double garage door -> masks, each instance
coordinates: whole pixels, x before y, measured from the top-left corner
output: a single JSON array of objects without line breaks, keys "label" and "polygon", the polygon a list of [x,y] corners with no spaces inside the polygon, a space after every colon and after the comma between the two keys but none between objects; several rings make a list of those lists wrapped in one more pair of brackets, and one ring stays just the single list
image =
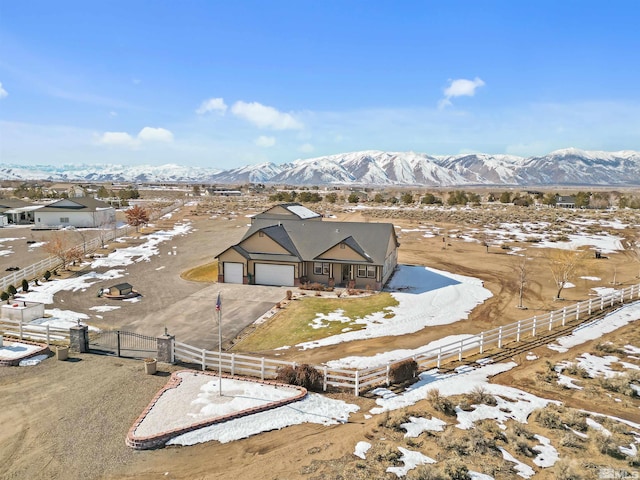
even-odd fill
[{"label": "double garage door", "polygon": [[[255,278],[254,283],[260,285],[285,286],[294,286],[294,267],[286,265],[262,264],[258,262],[255,266]],[[224,262],[224,279],[225,283],[230,283],[243,284],[243,263]]]},{"label": "double garage door", "polygon": [[255,283],[261,285],[286,286],[294,286],[294,267],[287,265],[279,265],[255,263]]}]

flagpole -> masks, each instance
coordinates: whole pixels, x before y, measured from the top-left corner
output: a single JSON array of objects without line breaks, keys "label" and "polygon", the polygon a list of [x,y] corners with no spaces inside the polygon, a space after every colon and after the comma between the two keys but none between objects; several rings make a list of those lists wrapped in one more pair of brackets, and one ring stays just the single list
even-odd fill
[{"label": "flagpole", "polygon": [[216,305],[216,309],[218,313],[218,338],[219,342],[218,349],[218,362],[219,384],[219,396],[222,396],[222,345],[221,322],[221,301],[220,294],[219,292]]}]

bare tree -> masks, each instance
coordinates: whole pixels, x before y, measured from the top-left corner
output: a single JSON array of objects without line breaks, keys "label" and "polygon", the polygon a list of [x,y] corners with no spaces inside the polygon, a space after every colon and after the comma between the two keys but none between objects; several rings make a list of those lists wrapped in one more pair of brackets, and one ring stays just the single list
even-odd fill
[{"label": "bare tree", "polygon": [[126,212],[127,223],[132,226],[136,226],[136,231],[137,233],[140,225],[146,225],[149,221],[149,213],[145,208],[135,205],[127,210]]},{"label": "bare tree", "polygon": [[74,245],[67,231],[62,231],[60,232],[55,232],[51,235],[51,239],[42,247],[44,251],[58,258],[62,263],[63,270],[66,270],[69,263],[80,260],[82,257],[82,248]]},{"label": "bare tree", "polygon": [[583,266],[589,252],[586,250],[578,250],[552,249],[545,255],[549,262],[549,267],[556,285],[558,289],[556,294],[555,299],[559,300],[562,291],[567,284],[571,282],[577,273]]}]

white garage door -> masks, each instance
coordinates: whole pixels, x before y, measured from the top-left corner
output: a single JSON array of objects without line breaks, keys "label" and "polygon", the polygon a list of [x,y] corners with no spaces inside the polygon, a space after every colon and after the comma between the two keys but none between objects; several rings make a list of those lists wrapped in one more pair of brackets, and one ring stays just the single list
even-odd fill
[{"label": "white garage door", "polygon": [[224,282],[228,283],[243,284],[243,263],[238,263],[224,262]]},{"label": "white garage door", "polygon": [[255,264],[255,283],[262,285],[287,286],[294,286],[294,267],[286,265],[260,264]]}]

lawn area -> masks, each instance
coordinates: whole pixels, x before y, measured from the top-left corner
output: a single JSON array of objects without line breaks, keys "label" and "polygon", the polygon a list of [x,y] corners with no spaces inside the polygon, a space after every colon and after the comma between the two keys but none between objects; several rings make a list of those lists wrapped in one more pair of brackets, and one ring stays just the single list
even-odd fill
[{"label": "lawn area", "polygon": [[[320,339],[341,333],[347,330],[358,330],[364,327],[355,321],[377,312],[383,311],[387,308],[398,305],[397,300],[388,293],[377,293],[366,297],[350,298],[303,297],[292,301],[288,304],[268,321],[258,327],[246,338],[234,346],[232,350],[239,350],[249,352],[258,352]],[[313,321],[321,314],[327,315],[342,310],[341,317],[348,319],[347,321],[329,320]],[[388,316],[393,316],[393,312],[389,312]]]},{"label": "lawn area", "polygon": [[181,274],[181,278],[185,280],[201,282],[217,282],[218,278],[218,271],[217,262],[218,261],[199,266],[185,271]]}]

